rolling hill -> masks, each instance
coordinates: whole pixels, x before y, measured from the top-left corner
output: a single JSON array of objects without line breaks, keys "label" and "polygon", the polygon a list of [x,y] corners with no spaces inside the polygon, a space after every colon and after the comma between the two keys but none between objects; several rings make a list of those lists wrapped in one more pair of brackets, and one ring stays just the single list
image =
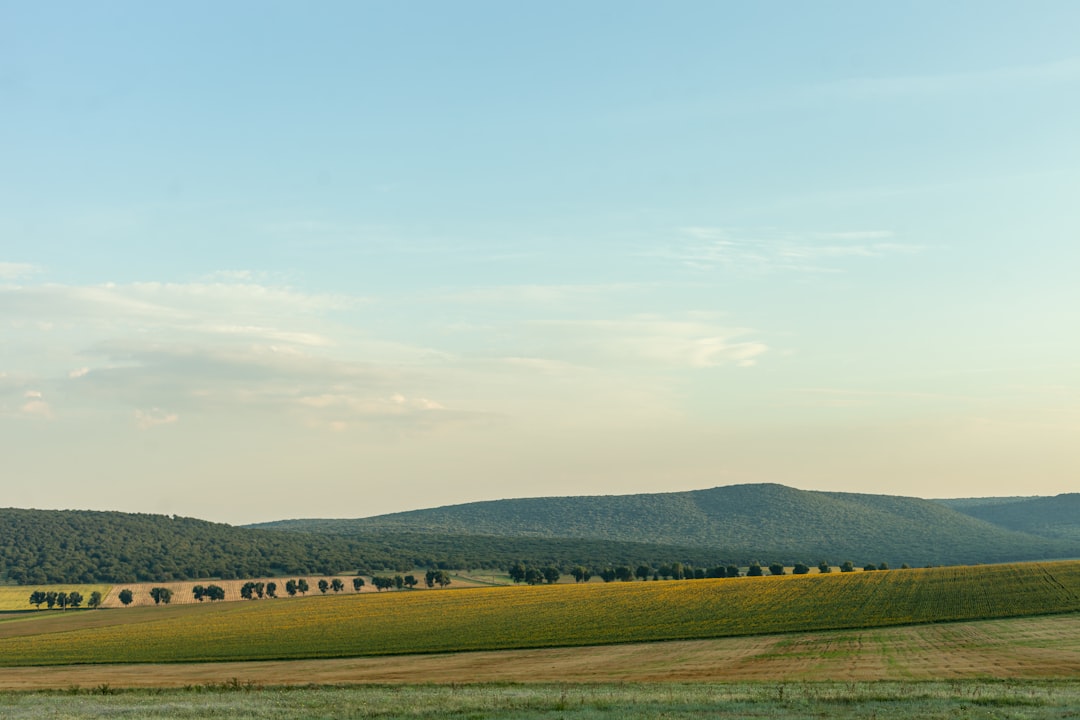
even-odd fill
[{"label": "rolling hill", "polygon": [[721,564],[839,562],[944,565],[1080,557],[1079,494],[1047,498],[1006,498],[999,502],[932,501],[898,496],[803,491],[772,483],[670,493],[496,500],[350,520],[289,520],[242,527],[173,516],[109,512],[0,509],[0,582],[30,584],[62,582],[107,583],[409,570],[418,567],[467,568],[505,568],[514,561],[568,568],[578,565],[599,569],[619,565],[658,567],[675,561],[702,568]]},{"label": "rolling hill", "polygon": [[775,484],[751,484],[682,492],[612,496],[555,497],[486,501],[349,520],[295,520],[261,524],[253,527],[341,535],[353,538],[370,538],[389,531],[439,535],[581,539],[661,544],[714,549],[733,561],[768,560],[815,562],[822,558],[834,562],[846,559],[918,565],[1016,561],[1080,555],[1080,543],[1061,537],[1045,537],[997,525],[930,500],[884,495],[805,491]]},{"label": "rolling hill", "polygon": [[990,522],[998,526],[1046,538],[1065,539],[1080,543],[1080,493],[1067,493],[1051,497],[981,498],[969,498],[938,501],[942,504],[972,517]]}]

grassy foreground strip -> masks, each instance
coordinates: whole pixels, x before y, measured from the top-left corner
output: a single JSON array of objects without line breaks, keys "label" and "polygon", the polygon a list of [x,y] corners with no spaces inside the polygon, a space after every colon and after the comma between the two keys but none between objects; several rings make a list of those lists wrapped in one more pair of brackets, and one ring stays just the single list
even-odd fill
[{"label": "grassy foreground strip", "polygon": [[185,690],[115,692],[104,686],[94,690],[59,693],[0,693],[0,716],[12,720],[47,718],[190,718],[257,717],[263,720],[292,720],[299,717],[352,718],[421,718],[466,717],[478,720],[560,718],[619,720],[638,718],[863,718],[867,717],[937,719],[965,717],[1055,718],[1074,717],[1080,709],[1080,682],[995,682],[969,681],[916,683],[790,683],[558,685],[505,685],[265,688],[231,684],[193,687]]},{"label": "grassy foreground strip", "polygon": [[38,622],[0,623],[0,666],[28,665],[290,659],[590,645],[848,628],[864,628],[939,621],[1011,617],[1080,610],[1080,562],[1065,562],[902,570],[886,572],[686,581],[569,585],[391,593],[195,606],[81,612],[99,624],[105,615],[112,624],[79,629],[69,615],[62,626],[44,618]]}]

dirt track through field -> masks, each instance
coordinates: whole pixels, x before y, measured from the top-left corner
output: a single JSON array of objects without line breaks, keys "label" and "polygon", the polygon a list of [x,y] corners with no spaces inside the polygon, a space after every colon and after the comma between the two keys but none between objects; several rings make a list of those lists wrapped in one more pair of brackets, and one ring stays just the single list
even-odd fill
[{"label": "dirt track through field", "polygon": [[1080,678],[1080,613],[1058,616],[875,629],[593,647],[301,661],[238,662],[159,665],[76,666],[4,669],[0,675],[0,689],[121,687],[170,687],[235,682],[270,685],[393,683],[716,681],[789,680],[901,680],[1019,678]]}]

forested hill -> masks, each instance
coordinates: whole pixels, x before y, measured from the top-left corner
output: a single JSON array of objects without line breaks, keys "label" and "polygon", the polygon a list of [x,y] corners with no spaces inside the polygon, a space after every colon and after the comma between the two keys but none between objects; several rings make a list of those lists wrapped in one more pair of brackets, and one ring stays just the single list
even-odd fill
[{"label": "forested hill", "polygon": [[941,504],[973,517],[981,519],[1002,527],[1048,538],[1066,539],[1080,544],[1080,493],[1068,493],[1050,497],[1029,497],[940,500]]},{"label": "forested hill", "polygon": [[114,512],[7,509],[0,509],[0,579],[21,584],[55,582],[116,582],[159,581],[205,577],[235,578],[283,573],[326,573],[347,569],[356,563],[355,543],[338,538],[277,533],[246,529],[184,517]]},{"label": "forested hill", "polygon": [[116,583],[214,578],[242,578],[289,575],[335,574],[340,572],[405,571],[420,567],[461,568],[505,568],[519,559],[538,565],[604,567],[630,563],[654,566],[679,562],[703,568],[731,560],[716,550],[641,543],[551,538],[496,538],[477,535],[460,536],[385,530],[358,537],[251,529],[173,516],[113,512],[0,509],[0,582],[27,584],[94,582]]},{"label": "forested hill", "polygon": [[1080,555],[1080,542],[1041,537],[1004,528],[927,500],[898,496],[804,491],[774,484],[725,486],[706,490],[655,494],[537,498],[480,502],[350,520],[299,520],[264,524],[257,527],[300,530],[358,537],[391,530],[460,535],[476,534],[511,537],[585,538],[658,543],[718,549],[729,558],[771,557],[790,561],[861,559],[916,565],[1011,561]]}]

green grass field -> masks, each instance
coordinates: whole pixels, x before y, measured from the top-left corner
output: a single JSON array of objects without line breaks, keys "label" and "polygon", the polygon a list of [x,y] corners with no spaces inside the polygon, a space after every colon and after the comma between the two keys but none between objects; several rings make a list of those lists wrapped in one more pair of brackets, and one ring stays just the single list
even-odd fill
[{"label": "green grass field", "polygon": [[0,664],[7,666],[93,663],[180,662],[338,657],[590,645],[868,627],[1080,611],[1080,561],[841,574],[709,580],[497,588],[358,595],[176,607],[153,607],[43,614],[32,621],[0,623]]},{"label": "green grass field", "polygon": [[92,690],[45,693],[0,693],[0,716],[10,720],[35,720],[42,718],[91,720],[118,717],[199,719],[204,718],[247,717],[265,720],[292,720],[296,718],[469,718],[474,720],[574,718],[578,720],[623,720],[641,718],[783,718],[790,720],[829,718],[917,718],[924,720],[967,718],[1011,718],[1031,720],[1074,717],[1080,712],[1080,682],[991,682],[975,681],[942,683],[798,683],[539,685],[395,686],[343,688],[257,688],[241,685],[200,686],[184,690],[115,692],[104,686]]}]

